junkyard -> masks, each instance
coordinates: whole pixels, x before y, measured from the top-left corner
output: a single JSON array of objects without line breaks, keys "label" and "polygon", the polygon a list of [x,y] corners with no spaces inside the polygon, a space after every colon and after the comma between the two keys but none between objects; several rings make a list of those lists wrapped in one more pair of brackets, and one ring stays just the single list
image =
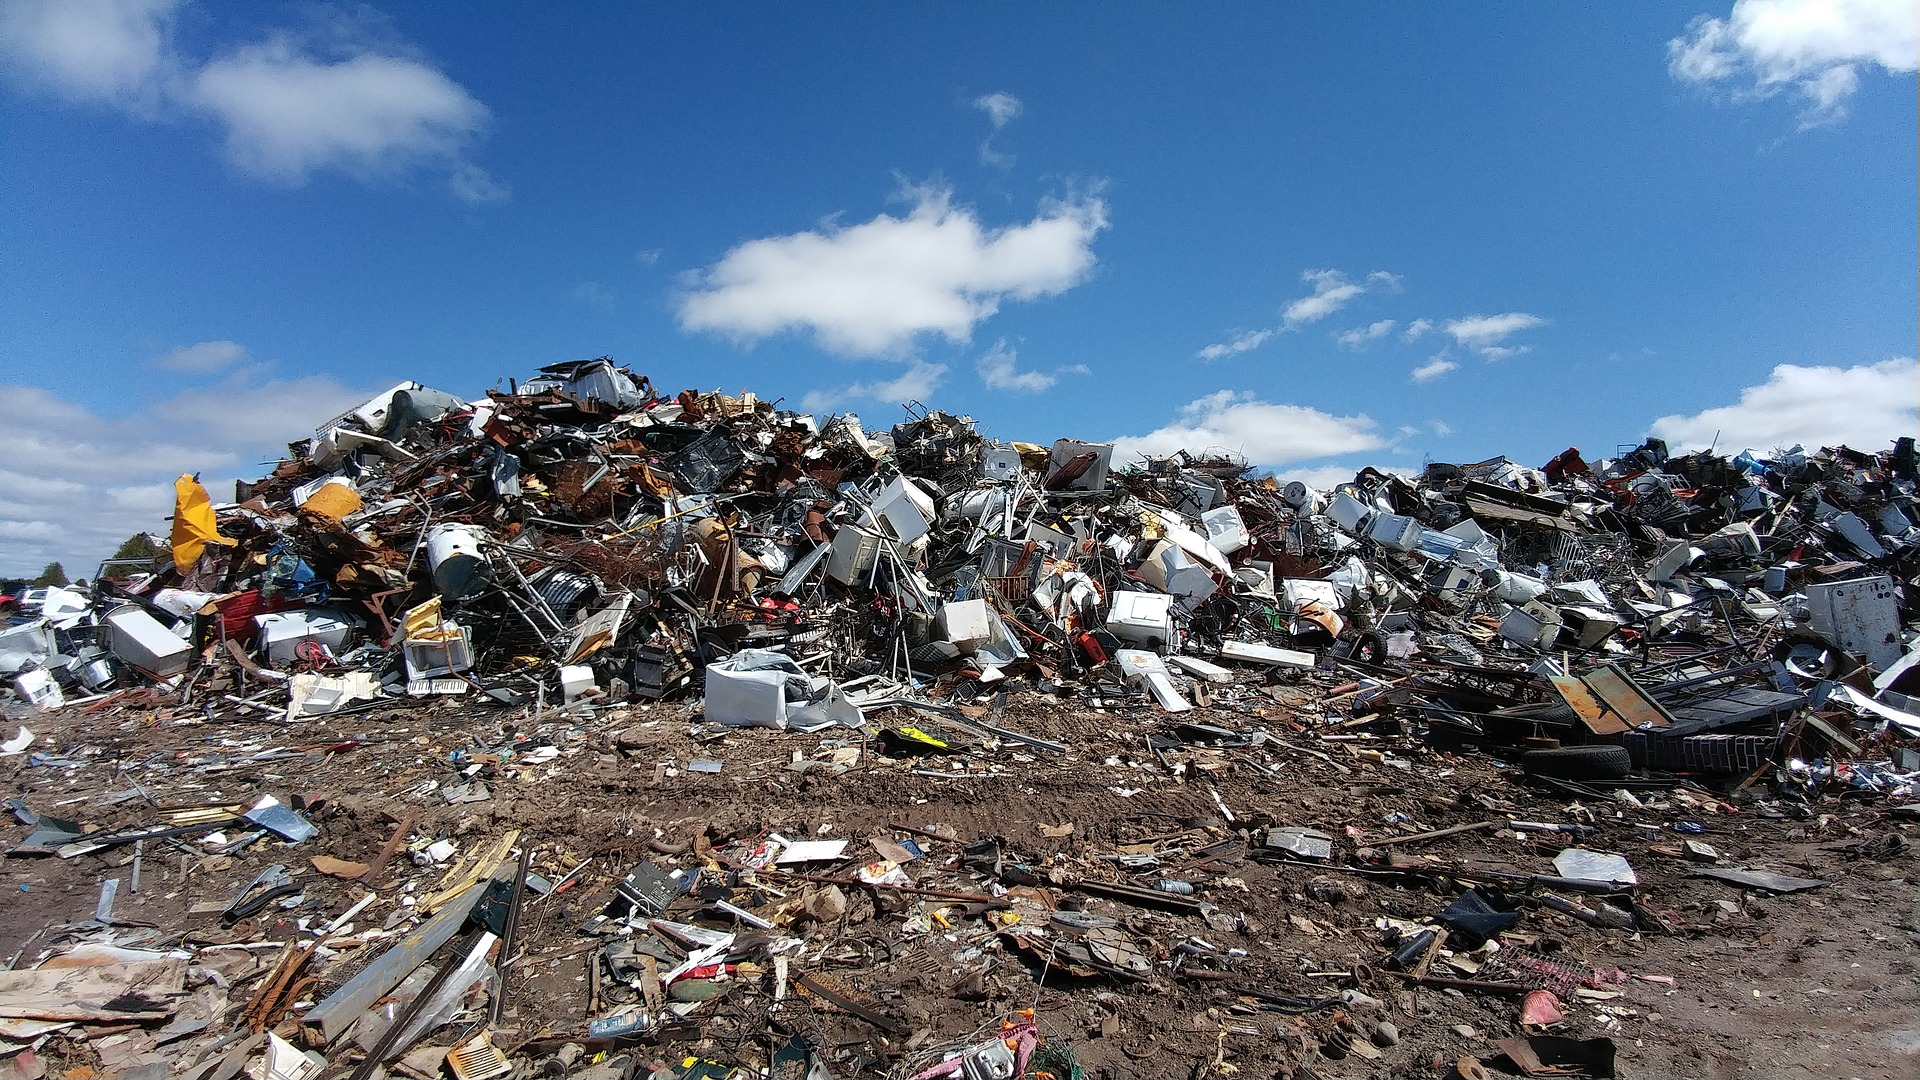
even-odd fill
[{"label": "junkyard", "polygon": [[267,474],[228,493],[182,475],[154,556],[22,599],[0,636],[9,902],[0,912],[0,1076],[304,1080],[309,1077],[1191,1077],[1892,1075],[1912,1066],[1920,921],[1912,872],[1920,803],[1920,527],[1915,444],[1674,455],[1654,438],[1611,454],[1433,464],[1414,477],[1368,470],[1323,491],[1204,449],[1128,460],[1107,443],[993,441],[970,419],[916,403],[891,416],[807,415],[745,393],[675,390],[606,358],[546,366],[473,402],[409,381],[322,425]]}]

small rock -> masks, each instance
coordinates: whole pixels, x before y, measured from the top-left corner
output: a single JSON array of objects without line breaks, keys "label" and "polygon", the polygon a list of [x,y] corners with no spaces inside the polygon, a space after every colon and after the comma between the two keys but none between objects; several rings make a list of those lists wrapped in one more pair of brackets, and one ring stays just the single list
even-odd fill
[{"label": "small rock", "polygon": [[1375,1028],[1371,1037],[1374,1045],[1384,1048],[1396,1045],[1401,1039],[1396,1025],[1390,1022],[1381,1022]]},{"label": "small rock", "polygon": [[1459,1024],[1453,1025],[1452,1029],[1455,1034],[1464,1039],[1473,1039],[1478,1037],[1478,1032],[1469,1024]]}]

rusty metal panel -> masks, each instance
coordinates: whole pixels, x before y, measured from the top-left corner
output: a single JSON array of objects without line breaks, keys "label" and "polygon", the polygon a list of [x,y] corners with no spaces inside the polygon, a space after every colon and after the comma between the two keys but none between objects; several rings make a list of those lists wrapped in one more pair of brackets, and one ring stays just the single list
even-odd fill
[{"label": "rusty metal panel", "polygon": [[1574,676],[1551,676],[1550,680],[1562,698],[1586,727],[1593,733],[1602,735],[1622,733],[1631,730],[1625,720],[1596,697],[1582,680]]},{"label": "rusty metal panel", "polygon": [[1633,729],[1664,728],[1673,723],[1673,717],[1625,673],[1613,665],[1604,665],[1583,676],[1585,686]]}]

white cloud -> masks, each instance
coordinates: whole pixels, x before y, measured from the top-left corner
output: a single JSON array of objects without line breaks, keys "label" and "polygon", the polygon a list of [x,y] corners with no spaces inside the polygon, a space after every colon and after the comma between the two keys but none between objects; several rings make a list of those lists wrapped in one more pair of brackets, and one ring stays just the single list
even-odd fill
[{"label": "white cloud", "polygon": [[1737,404],[1708,409],[1694,415],[1665,415],[1652,423],[1650,431],[1677,449],[1716,446],[1723,454],[1752,449],[1763,454],[1799,443],[1808,448],[1845,444],[1864,450],[1880,450],[1895,437],[1920,435],[1920,407],[1916,406],[1915,386],[1920,384],[1920,365],[1912,358],[1894,358],[1876,364],[1851,367],[1776,365],[1765,383],[1743,389]]},{"label": "white cloud", "polygon": [[653,248],[651,249],[642,249],[635,252],[635,261],[643,265],[652,266],[658,264],[664,253],[662,248]]},{"label": "white cloud", "polygon": [[1459,365],[1442,353],[1434,356],[1426,363],[1412,370],[1411,375],[1412,380],[1419,383],[1429,382],[1457,369]]},{"label": "white cloud", "polygon": [[811,391],[803,397],[802,408],[812,412],[831,412],[850,402],[868,400],[888,404],[904,404],[910,401],[923,401],[933,393],[945,379],[949,369],[945,364],[933,364],[916,361],[901,375],[891,380],[855,382],[838,388]]},{"label": "white cloud", "polygon": [[16,75],[77,100],[111,102],[142,108],[155,104],[158,86],[168,64],[165,36],[172,13],[182,0],[13,0],[0,8],[0,55],[11,59]]},{"label": "white cloud", "polygon": [[1444,437],[1452,435],[1454,430],[1450,424],[1438,419],[1430,421],[1429,429],[1433,435],[1440,437]]},{"label": "white cloud", "polygon": [[1297,481],[1316,491],[1328,491],[1344,483],[1353,482],[1361,467],[1350,464],[1329,464],[1310,468],[1275,470],[1275,480],[1282,485]]},{"label": "white cloud", "polygon": [[972,211],[953,206],[948,191],[917,190],[913,209],[904,218],[884,214],[851,228],[827,224],[816,230],[748,241],[727,252],[716,264],[696,274],[692,289],[679,299],[679,322],[684,330],[719,332],[747,344],[784,331],[810,332],[824,349],[849,356],[890,356],[907,352],[920,334],[936,333],[957,344],[968,341],[975,326],[995,313],[1003,299],[1028,300],[1059,294],[1085,280],[1096,264],[1091,242],[1108,224],[1104,202],[1095,197],[1046,202],[1031,222],[998,229],[986,229]]},{"label": "white cloud", "polygon": [[1210,362],[1247,352],[1259,347],[1273,336],[1274,331],[1270,329],[1262,329],[1239,333],[1224,343],[1209,344],[1197,352],[1196,357],[1204,362]]},{"label": "white cloud", "polygon": [[490,122],[490,112],[464,88],[410,52],[402,42],[369,40],[365,18],[338,14],[316,30],[321,42],[278,32],[259,43],[230,49],[202,64],[174,49],[167,32],[180,0],[18,0],[0,10],[0,55],[15,78],[79,101],[109,102],[143,118],[197,114],[223,127],[225,156],[240,170],[277,182],[297,186],[321,170],[338,170],[358,179],[391,179],[421,168],[444,172],[455,196],[476,205],[505,199],[509,190],[464,156]]},{"label": "white cloud", "polygon": [[[281,182],[299,184],[319,169],[336,168],[359,177],[392,175],[426,162],[454,163],[490,120],[488,110],[457,83],[415,59],[367,53],[332,62],[316,58],[291,38],[281,37],[219,57],[196,73],[182,96],[184,101],[209,111],[227,127],[226,154],[241,169]],[[466,185],[474,189],[484,174],[469,165]]]},{"label": "white cloud", "polygon": [[130,415],[108,418],[38,387],[0,386],[0,411],[10,418],[0,429],[0,573],[32,573],[51,561],[62,561],[70,575],[91,577],[94,566],[137,530],[165,530],[173,499],[172,480],[182,472],[199,472],[216,500],[231,499],[233,479],[255,479],[267,470],[260,463],[283,455],[286,442],[310,435],[314,426],[371,396],[324,376],[261,381],[243,370],[216,384],[152,402]]},{"label": "white cloud", "polygon": [[1165,455],[1184,449],[1194,452],[1221,450],[1241,456],[1253,464],[1273,465],[1380,448],[1387,443],[1377,432],[1375,422],[1364,415],[1339,417],[1305,406],[1269,403],[1255,398],[1251,393],[1222,390],[1184,405],[1173,422],[1143,435],[1116,438],[1116,453],[1124,456]]},{"label": "white cloud", "polygon": [[1415,342],[1434,328],[1434,322],[1426,318],[1417,318],[1408,324],[1402,334],[1402,340],[1409,342]]},{"label": "white cloud", "polygon": [[179,347],[155,359],[157,365],[168,370],[192,374],[204,374],[225,370],[246,357],[247,348],[232,341],[220,340]]},{"label": "white cloud", "polygon": [[1503,342],[1514,333],[1544,325],[1548,321],[1530,313],[1511,312],[1492,316],[1470,316],[1448,320],[1443,329],[1461,345],[1476,352],[1490,360],[1504,359],[1527,351],[1527,347],[1506,346]]},{"label": "white cloud", "polygon": [[1019,116],[1023,110],[1023,105],[1019,98],[1006,92],[995,92],[980,96],[973,103],[975,107],[986,114],[995,130],[1003,128],[1011,121]]},{"label": "white cloud", "polygon": [[480,167],[468,162],[461,162],[454,167],[449,178],[449,188],[455,196],[471,206],[504,201],[511,197],[510,187],[494,178]]},{"label": "white cloud", "polygon": [[1815,126],[1844,116],[1844,102],[1858,87],[1860,66],[1878,66],[1891,74],[1912,73],[1920,66],[1920,9],[1910,0],[1737,0],[1726,19],[1698,16],[1688,25],[1687,33],[1668,42],[1669,70],[1680,81],[1711,88],[1732,85],[1735,99],[1762,99],[1793,87],[1807,100],[1802,126]]},{"label": "white cloud", "polygon": [[1302,272],[1302,280],[1312,286],[1313,293],[1289,303],[1282,314],[1289,329],[1320,320],[1338,311],[1356,297],[1379,288],[1398,288],[1401,280],[1399,276],[1383,271],[1374,271],[1361,281],[1350,280],[1342,271],[1329,269],[1311,270]]},{"label": "white cloud", "polygon": [[1351,329],[1338,335],[1336,341],[1340,346],[1357,351],[1365,348],[1365,346],[1390,334],[1398,325],[1396,321],[1391,319],[1382,319],[1365,326]]},{"label": "white cloud", "polygon": [[1033,393],[1048,389],[1058,381],[1058,375],[1034,371],[1017,371],[1017,353],[1002,339],[984,354],[977,363],[977,371],[983,382],[991,389]]},{"label": "white cloud", "polygon": [[994,92],[977,97],[972,104],[989,118],[991,129],[979,146],[979,154],[983,164],[1003,169],[1011,168],[1015,161],[1014,155],[1000,151],[993,146],[993,139],[1005,126],[1020,115],[1023,110],[1022,102],[1012,94],[1001,92]]}]

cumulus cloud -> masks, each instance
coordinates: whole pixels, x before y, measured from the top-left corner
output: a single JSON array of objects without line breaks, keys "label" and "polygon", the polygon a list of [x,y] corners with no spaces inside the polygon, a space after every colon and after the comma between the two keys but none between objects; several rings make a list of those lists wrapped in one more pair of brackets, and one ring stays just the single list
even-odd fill
[{"label": "cumulus cloud", "polygon": [[1265,402],[1246,392],[1222,390],[1184,405],[1171,423],[1142,435],[1116,438],[1116,453],[1127,456],[1166,455],[1182,449],[1193,451],[1223,450],[1255,464],[1272,465],[1377,449],[1387,444],[1377,431],[1375,422],[1365,415],[1337,416],[1306,406]]},{"label": "cumulus cloud", "polygon": [[0,8],[0,55],[10,60],[17,76],[75,100],[105,102],[145,108],[156,103],[158,86],[168,67],[166,35],[171,16],[182,0],[14,0]]},{"label": "cumulus cloud", "polygon": [[924,401],[943,383],[949,370],[946,365],[916,361],[901,375],[893,379],[854,382],[837,388],[810,391],[802,398],[802,407],[812,412],[831,412],[848,403],[864,400],[897,405],[913,401]]},{"label": "cumulus cloud", "polygon": [[[393,175],[427,162],[454,162],[489,120],[489,111],[463,88],[436,70],[410,58],[366,54],[330,61],[310,55],[297,41],[283,36],[263,44],[247,46],[212,61],[195,74],[181,98],[217,117],[226,129],[226,154],[241,169],[275,181],[298,185],[318,170],[333,168],[361,177]],[[467,165],[465,185],[479,195],[485,175]]]},{"label": "cumulus cloud", "polygon": [[1428,362],[1412,370],[1411,377],[1414,382],[1421,383],[1429,382],[1457,369],[1459,365],[1444,354],[1434,355]]},{"label": "cumulus cloud", "polygon": [[1548,320],[1520,311],[1490,316],[1470,316],[1449,320],[1442,328],[1461,345],[1491,360],[1499,360],[1526,352],[1529,347],[1505,345],[1506,339],[1518,332],[1545,325]]},{"label": "cumulus cloud", "polygon": [[233,479],[252,479],[265,471],[260,463],[283,455],[286,442],[310,435],[314,426],[371,396],[324,376],[262,381],[244,370],[212,385],[154,401],[126,416],[106,417],[43,388],[0,385],[0,412],[10,418],[0,429],[0,574],[33,573],[50,561],[63,561],[70,574],[92,576],[92,567],[136,531],[165,529],[172,506],[172,479],[183,472],[199,472],[216,500],[231,498]]},{"label": "cumulus cloud", "polygon": [[1002,338],[977,362],[977,371],[983,382],[991,389],[1031,393],[1047,390],[1058,381],[1059,375],[1030,370],[1021,372],[1017,368],[1017,353]]},{"label": "cumulus cloud", "polygon": [[1092,242],[1108,224],[1104,202],[1095,197],[1045,202],[1031,222],[995,229],[986,227],[971,210],[953,205],[949,191],[924,189],[914,192],[915,206],[902,218],[884,214],[852,227],[823,224],[819,229],[744,242],[694,277],[693,287],[679,299],[678,316],[683,330],[716,332],[747,344],[786,331],[809,333],[823,348],[847,356],[896,356],[907,352],[921,334],[933,333],[959,344],[969,340],[975,326],[995,313],[1004,300],[1031,300],[1059,294],[1087,279],[1095,265]]},{"label": "cumulus cloud", "polygon": [[246,347],[231,341],[219,340],[178,347],[155,359],[157,365],[168,370],[191,374],[205,374],[225,370],[247,357]]},{"label": "cumulus cloud", "polygon": [[1367,345],[1390,334],[1398,325],[1395,319],[1382,319],[1365,326],[1351,329],[1338,335],[1336,341],[1342,347],[1357,351],[1364,349]]},{"label": "cumulus cloud", "polygon": [[1312,287],[1311,293],[1288,304],[1282,313],[1287,327],[1292,329],[1330,316],[1364,293],[1382,288],[1397,288],[1401,280],[1399,276],[1383,271],[1374,271],[1359,281],[1351,280],[1341,271],[1330,269],[1308,270],[1302,272],[1302,280]]},{"label": "cumulus cloud", "polygon": [[1211,362],[1250,351],[1259,347],[1273,336],[1274,331],[1270,329],[1261,329],[1239,333],[1225,342],[1210,344],[1198,351],[1196,358],[1204,362]]},{"label": "cumulus cloud", "polygon": [[1316,491],[1328,491],[1342,484],[1353,482],[1363,466],[1347,463],[1322,465],[1308,468],[1293,468],[1275,471],[1275,479],[1283,485],[1297,481]]},{"label": "cumulus cloud", "polygon": [[1920,406],[1916,405],[1915,387],[1920,384],[1920,365],[1912,358],[1894,358],[1876,364],[1851,367],[1776,365],[1766,382],[1743,389],[1738,402],[1693,414],[1663,416],[1652,423],[1650,431],[1678,449],[1717,446],[1721,452],[1733,453],[1745,448],[1765,453],[1799,444],[1809,448],[1845,444],[1864,450],[1882,450],[1894,437],[1920,435]]},{"label": "cumulus cloud", "polygon": [[1711,89],[1729,89],[1734,100],[1763,99],[1788,89],[1798,90],[1804,101],[1803,128],[1831,122],[1844,115],[1844,101],[1858,88],[1861,67],[1878,67],[1891,74],[1913,73],[1920,64],[1920,11],[1911,0],[1737,0],[1726,19],[1700,15],[1689,24],[1686,34],[1668,42],[1669,72],[1679,81]]},{"label": "cumulus cloud", "polygon": [[1402,339],[1410,343],[1418,340],[1434,328],[1434,322],[1426,318],[1417,318],[1408,324],[1402,333]]},{"label": "cumulus cloud", "polygon": [[372,40],[344,15],[319,31],[325,42],[281,31],[258,43],[230,48],[208,62],[200,63],[174,49],[167,32],[181,0],[17,0],[0,11],[0,53],[17,79],[78,101],[112,103],[142,117],[192,115],[211,119],[224,130],[224,154],[237,169],[271,181],[297,187],[319,171],[336,170],[359,179],[392,179],[424,168],[444,172],[455,196],[475,205],[504,199],[508,190],[465,156],[490,123],[490,111],[468,91],[397,42]]}]

